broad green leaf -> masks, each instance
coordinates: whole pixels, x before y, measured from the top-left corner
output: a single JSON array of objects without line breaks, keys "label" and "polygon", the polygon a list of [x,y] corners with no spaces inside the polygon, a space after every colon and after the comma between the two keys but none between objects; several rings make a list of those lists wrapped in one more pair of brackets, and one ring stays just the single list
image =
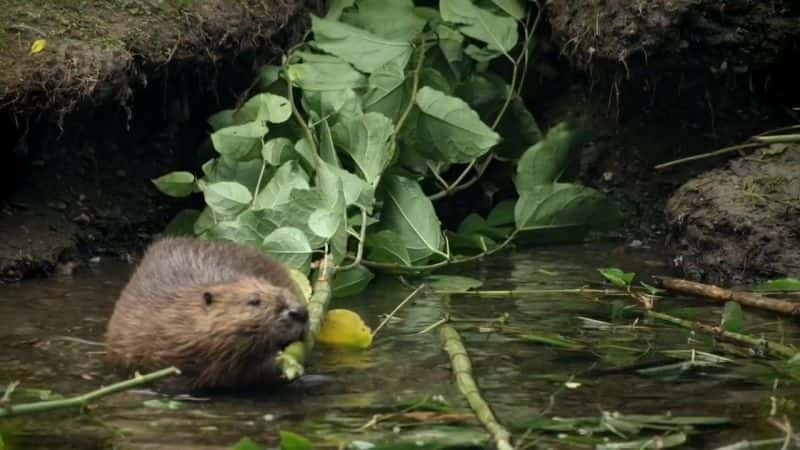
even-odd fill
[{"label": "broad green leaf", "polygon": [[636,274],[632,272],[631,273],[625,272],[620,269],[616,268],[599,268],[598,271],[604,278],[616,286],[624,288],[628,288],[633,280]]},{"label": "broad green leaf", "polygon": [[526,14],[526,2],[523,0],[492,0],[492,2],[506,13],[511,16],[518,20],[524,19]]},{"label": "broad green leaf", "polygon": [[162,192],[173,197],[185,197],[191,194],[194,188],[195,182],[195,178],[192,173],[183,171],[177,171],[162,176],[151,181]]},{"label": "broad green leaf", "polygon": [[[321,49],[350,63],[359,70],[370,73],[376,70],[390,61],[396,61],[400,66],[405,66],[412,53],[412,47],[408,42],[386,39],[364,30],[342,23],[317,17],[312,14],[312,27],[316,45]],[[327,75],[331,78],[335,75]]]},{"label": "broad green leaf", "polygon": [[341,180],[343,185],[345,202],[347,206],[357,205],[365,209],[369,212],[371,211],[375,200],[374,195],[374,188],[368,184],[364,179],[346,170],[330,165],[329,169],[337,175]]},{"label": "broad green leaf", "polygon": [[143,405],[147,408],[160,409],[173,410],[177,410],[183,407],[183,405],[180,401],[170,400],[151,399],[143,402]]},{"label": "broad green leaf", "polygon": [[317,126],[318,132],[319,146],[318,144],[319,155],[322,160],[334,167],[339,168],[341,164],[337,155],[333,140],[332,133],[328,122],[326,119],[322,119]]},{"label": "broad green leaf", "polygon": [[199,210],[187,209],[179,212],[170,222],[165,228],[164,234],[168,236],[194,236],[194,225],[201,213]]},{"label": "broad green leaf", "polygon": [[311,146],[306,138],[302,138],[297,141],[294,146],[295,151],[300,157],[302,161],[306,163],[307,167],[311,167],[313,168],[316,164],[314,155]]},{"label": "broad green leaf", "polygon": [[453,92],[453,89],[450,83],[443,74],[434,68],[427,67],[422,69],[419,82],[420,86],[426,86],[443,93],[450,96]]},{"label": "broad green leaf", "polygon": [[441,0],[439,4],[442,20],[461,25],[458,30],[465,35],[487,44],[486,50],[490,51],[495,54],[508,54],[518,41],[517,24],[513,17],[505,15],[497,15],[474,4],[472,0]]},{"label": "broad green leaf", "polygon": [[335,214],[341,225],[346,219],[346,202],[344,192],[343,181],[338,175],[335,167],[323,161],[319,161],[315,178],[316,188],[326,203],[325,208]]},{"label": "broad green leaf", "polygon": [[262,447],[258,445],[255,441],[248,437],[243,437],[236,443],[232,450],[262,450]]},{"label": "broad green leaf", "polygon": [[377,185],[378,179],[393,157],[394,151],[394,142],[392,138],[393,126],[391,121],[380,113],[368,113],[359,118],[340,121],[332,130],[334,144],[349,154],[355,164],[358,171],[365,180],[373,186]]},{"label": "broad green leaf", "polygon": [[554,184],[534,186],[532,190],[523,191],[515,206],[515,221],[518,230],[523,231],[529,230],[580,227],[601,227],[615,225],[619,220],[619,213],[617,209],[603,193],[590,188],[573,184],[558,183]]},{"label": "broad green leaf", "polygon": [[274,166],[280,166],[290,160],[295,158],[296,154],[294,150],[292,142],[288,138],[282,137],[267,140],[262,146],[261,153],[263,160],[268,164]]},{"label": "broad green leaf", "polygon": [[316,336],[316,341],[328,345],[364,349],[369,347],[372,342],[372,332],[357,313],[344,309],[334,309],[327,312],[321,328],[319,332]]},{"label": "broad green leaf", "polygon": [[275,230],[265,238],[262,244],[262,249],[271,256],[287,265],[304,273],[308,272],[312,249],[304,232],[299,229],[290,227],[283,227]]},{"label": "broad green leaf", "polygon": [[[206,175],[205,182],[210,183],[225,181],[237,182],[243,185],[250,191],[255,191],[260,176],[263,163],[259,158],[246,161],[238,161],[222,156],[208,161],[203,166],[203,170]],[[262,180],[262,184],[267,179],[266,177]]]},{"label": "broad green leaf", "polygon": [[249,160],[258,157],[260,153],[262,137],[269,131],[263,122],[249,122],[241,125],[235,125],[220,129],[211,134],[212,143],[216,151],[222,155],[235,160]]},{"label": "broad green leaf", "polygon": [[467,251],[476,251],[484,252],[497,246],[497,242],[493,239],[483,234],[467,234],[455,233],[448,231],[447,233],[448,241],[452,250]]},{"label": "broad green leaf", "polygon": [[305,90],[314,91],[338,91],[346,89],[359,89],[367,86],[367,80],[365,76],[356,70],[349,63],[337,58],[328,61],[320,62],[308,62],[292,64],[287,67],[286,76],[292,84]]},{"label": "broad green leaf", "polygon": [[[509,91],[509,86],[503,78],[496,74],[489,72],[484,73],[476,73],[457,85],[455,91],[455,95],[462,99],[475,109],[488,110],[498,110],[505,101]],[[483,117],[486,121],[494,120],[496,114],[488,114]]]},{"label": "broad green leaf", "polygon": [[265,91],[271,87],[275,83],[280,79],[280,74],[282,69],[280,66],[267,64],[261,67],[258,72],[259,88],[261,91]]},{"label": "broad green leaf", "polygon": [[338,230],[342,223],[341,215],[333,212],[327,209],[317,209],[310,215],[308,225],[310,230],[319,236],[327,240],[331,238]]},{"label": "broad green leaf", "polygon": [[446,256],[441,250],[443,246],[443,240],[439,221],[432,204],[416,181],[396,175],[384,177],[383,190],[384,205],[381,214],[381,227],[395,232],[400,236],[408,251],[412,263],[424,260],[435,253],[440,255]]},{"label": "broad green leaf", "polygon": [[347,89],[338,90],[310,91],[303,91],[303,106],[308,112],[314,123],[326,120],[331,124],[334,124],[343,119],[359,117],[363,114],[362,107],[362,101],[353,89]]},{"label": "broad green leaf", "polygon": [[515,221],[514,211],[516,203],[516,200],[504,200],[496,205],[489,214],[486,220],[489,226],[497,227],[509,225],[514,225]]},{"label": "broad green leaf", "polygon": [[288,431],[280,431],[280,450],[312,450],[313,446],[309,440],[302,436]]},{"label": "broad green leaf", "polygon": [[725,302],[725,304],[721,322],[721,326],[725,331],[734,332],[740,332],[743,327],[743,314],[742,309],[739,303],[731,301]]},{"label": "broad green leaf", "polygon": [[287,98],[281,96],[268,93],[262,93],[253,96],[244,103],[241,108],[233,114],[235,122],[241,124],[252,122],[262,122],[281,123],[286,121],[291,117],[292,111],[290,103]]},{"label": "broad green leaf", "polygon": [[359,265],[351,269],[335,273],[331,282],[332,286],[332,293],[334,297],[339,298],[355,295],[363,291],[374,277],[371,271],[361,265]]},{"label": "broad green leaf", "polygon": [[366,240],[366,246],[368,259],[372,261],[392,263],[410,266],[411,262],[410,257],[402,239],[398,234],[390,230],[383,230],[376,233],[367,235]]},{"label": "broad green leaf", "polygon": [[483,235],[498,240],[505,239],[508,234],[505,230],[496,228],[491,226],[479,214],[472,213],[465,218],[459,226],[457,231],[461,234],[468,235],[472,234]]},{"label": "broad green leaf", "polygon": [[331,1],[328,7],[328,11],[325,17],[327,19],[334,20],[338,20],[344,10],[354,5],[355,0],[331,0]]},{"label": "broad green leaf", "polygon": [[302,169],[297,161],[289,161],[281,165],[269,181],[258,194],[253,206],[253,210],[261,210],[276,207],[285,203],[289,202],[291,193],[295,189],[309,189],[309,178],[305,171]]},{"label": "broad green leaf", "polygon": [[800,291],[800,279],[794,278],[781,278],[757,284],[751,287],[749,291],[760,292],[785,292]]},{"label": "broad green leaf", "polygon": [[240,183],[232,182],[218,182],[206,185],[203,191],[206,203],[215,212],[227,216],[233,216],[247,207],[252,200],[252,195],[248,189]]},{"label": "broad green leaf", "polygon": [[466,292],[470,290],[479,288],[483,283],[479,280],[472,278],[462,276],[448,275],[431,275],[424,278],[422,281],[428,287],[436,291],[437,290],[453,291]]},{"label": "broad green leaf", "polygon": [[447,62],[452,65],[462,61],[463,57],[463,46],[464,36],[459,32],[448,26],[440,23],[436,28],[436,32],[439,38],[438,41],[438,45]]},{"label": "broad green leaf", "polygon": [[212,227],[216,222],[215,218],[216,214],[212,210],[210,207],[206,207],[201,212],[194,224],[194,235],[200,235],[208,229]]},{"label": "broad green leaf", "polygon": [[364,96],[363,105],[365,111],[381,113],[393,122],[398,120],[407,106],[410,98],[412,85],[411,80],[407,78],[404,68],[394,62],[390,62],[370,74],[368,83],[369,89]]},{"label": "broad green leaf", "polygon": [[424,28],[426,20],[416,14],[413,0],[359,0],[357,9],[342,14],[341,21],[373,33],[387,39],[408,42],[413,41]]},{"label": "broad green leaf", "polygon": [[418,91],[416,102],[421,112],[416,123],[416,133],[418,137],[425,145],[417,150],[430,155],[432,151],[438,160],[454,163],[466,163],[484,154],[500,141],[499,135],[481,121],[477,113],[473,110],[462,100],[445,94],[428,87],[423,87]]},{"label": "broad green leaf", "polygon": [[259,222],[257,217],[250,211],[245,211],[237,216],[233,219],[219,221],[208,228],[200,235],[201,238],[211,240],[227,240],[244,244],[251,244],[258,246],[262,241],[264,237],[259,231]]},{"label": "broad green leaf", "polygon": [[207,121],[211,127],[214,131],[231,126],[236,124],[234,117],[235,109],[226,109],[218,112],[209,117]]},{"label": "broad green leaf", "polygon": [[571,156],[579,145],[585,140],[587,134],[572,129],[567,123],[563,122],[550,129],[544,138],[525,152],[517,165],[516,184],[518,192],[528,190],[538,185],[550,184],[558,181],[568,164]]}]

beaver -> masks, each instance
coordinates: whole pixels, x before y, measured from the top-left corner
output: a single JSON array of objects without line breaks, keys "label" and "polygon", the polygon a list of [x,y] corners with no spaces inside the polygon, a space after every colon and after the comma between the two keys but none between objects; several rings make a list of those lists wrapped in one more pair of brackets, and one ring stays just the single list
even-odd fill
[{"label": "beaver", "polygon": [[308,311],[288,271],[281,264],[266,257],[254,248],[228,241],[210,241],[181,237],[160,239],[148,248],[133,275],[121,293],[107,328],[107,357],[112,364],[122,369],[146,371],[175,366],[183,372],[181,387],[187,384],[190,390],[222,389],[273,384],[279,381],[279,373],[274,364],[274,356],[291,342],[303,339],[308,330]]}]

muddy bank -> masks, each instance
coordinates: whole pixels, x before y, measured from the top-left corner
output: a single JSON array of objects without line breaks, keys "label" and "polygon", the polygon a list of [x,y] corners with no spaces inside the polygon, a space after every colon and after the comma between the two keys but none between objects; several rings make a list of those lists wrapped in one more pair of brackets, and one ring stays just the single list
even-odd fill
[{"label": "muddy bank", "polygon": [[800,275],[800,146],[775,145],[763,151],[731,161],[725,167],[707,172],[683,185],[669,200],[666,212],[670,230],[669,242],[676,255],[674,263],[686,276],[715,283],[741,283],[754,278],[769,278]]},{"label": "muddy bank", "polygon": [[[306,29],[305,14],[314,2],[258,0],[191,2],[84,2],[79,8],[70,2],[24,2],[5,0],[0,6],[15,14],[3,14],[0,23],[0,191],[0,281],[70,271],[76,267],[107,258],[131,259],[136,250],[162,228],[181,205],[158,193],[149,180],[171,170],[196,166],[198,149],[207,137],[207,116],[234,103],[253,82],[258,67],[279,57],[280,51],[298,40]],[[46,38],[45,50],[30,55],[31,41]]]}]

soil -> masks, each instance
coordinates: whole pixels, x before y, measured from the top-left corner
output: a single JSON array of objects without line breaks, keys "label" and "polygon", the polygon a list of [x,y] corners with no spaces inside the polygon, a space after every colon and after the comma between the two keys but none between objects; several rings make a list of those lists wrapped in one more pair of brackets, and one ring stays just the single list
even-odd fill
[{"label": "soil", "polygon": [[671,229],[669,242],[676,254],[675,265],[688,277],[715,283],[741,283],[756,278],[774,278],[784,276],[800,276],[800,146],[774,145],[750,156],[741,157],[728,163],[725,167],[707,172],[683,185],[670,199],[667,206],[667,219]]}]

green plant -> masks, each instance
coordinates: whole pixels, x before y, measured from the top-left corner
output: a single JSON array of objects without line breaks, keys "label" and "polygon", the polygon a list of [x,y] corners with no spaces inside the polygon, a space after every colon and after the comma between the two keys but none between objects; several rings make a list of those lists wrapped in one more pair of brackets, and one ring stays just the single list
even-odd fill
[{"label": "green plant", "polygon": [[[181,212],[169,226],[167,232],[193,234],[206,239],[226,239],[251,244],[307,275],[313,254],[324,252],[337,267],[334,291],[339,278],[351,285],[365,286],[376,269],[397,273],[416,273],[478,258],[502,249],[515,239],[534,242],[580,237],[593,226],[613,224],[618,218],[617,210],[599,191],[563,181],[562,175],[583,135],[561,123],[542,136],[534,119],[518,96],[527,67],[539,10],[532,4],[518,0],[504,1],[440,0],[438,8],[416,7],[411,0],[335,0],[325,18],[312,16],[312,39],[289,51],[281,66],[264,66],[260,72],[260,90],[237,109],[224,110],[210,117],[211,140],[219,156],[204,164],[199,178],[188,172],[174,172],[153,181],[166,194],[181,198],[197,191],[205,197],[205,210]],[[495,159],[513,167],[519,200],[499,203],[487,218],[470,214],[456,232],[443,232],[433,203],[474,183]],[[504,59],[512,66],[510,83],[488,70],[491,60]],[[444,180],[447,173],[457,173],[452,182]]]}]

